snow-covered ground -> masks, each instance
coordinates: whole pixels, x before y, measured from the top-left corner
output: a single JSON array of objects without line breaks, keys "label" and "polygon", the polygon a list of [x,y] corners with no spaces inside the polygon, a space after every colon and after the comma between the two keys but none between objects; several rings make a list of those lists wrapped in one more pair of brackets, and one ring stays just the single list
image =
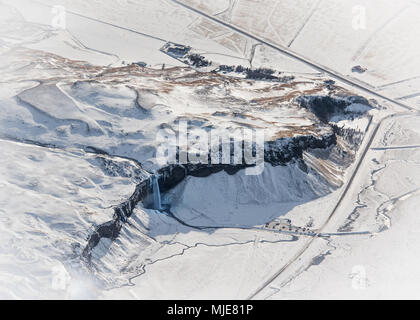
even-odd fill
[{"label": "snow-covered ground", "polygon": [[67,298],[90,298],[97,296],[95,280],[81,266],[79,257],[89,234],[92,230],[92,226],[109,221],[113,213],[112,207],[127,197],[133,192],[139,171],[135,164],[123,159],[109,159],[86,153],[80,150],[66,151],[10,141],[0,140],[2,153],[0,169],[1,170],[0,197],[1,208],[0,213],[1,238],[0,253],[1,264],[0,279],[0,299],[44,299]]},{"label": "snow-covered ground", "polygon": [[[322,72],[275,49],[170,0],[98,1],[0,0],[0,143],[3,155],[0,161],[0,298],[101,298],[105,299],[226,298],[417,298],[416,287],[420,282],[416,267],[417,262],[419,183],[420,118],[415,114],[381,119],[407,110],[341,82],[332,84]],[[179,1],[282,48],[298,54],[372,90],[418,109],[419,105],[419,4],[415,1],[251,0]],[[359,153],[354,155],[349,141],[339,140],[337,150],[305,150],[301,161],[277,167],[267,163],[261,176],[247,176],[242,170],[232,176],[223,171],[204,178],[190,176],[162,196],[164,202],[172,204],[170,213],[147,209],[139,203],[115,240],[102,238],[92,252],[90,262],[80,257],[96,227],[114,220],[114,208],[132,196],[137,184],[163,165],[156,162],[156,133],[161,129],[176,131],[177,121],[187,119],[195,128],[263,128],[266,141],[309,136],[323,139],[334,130],[296,100],[298,96],[363,95],[370,100],[374,110],[356,102],[347,107],[348,113],[368,113],[373,119],[336,116],[328,119],[338,127],[367,133]],[[193,70],[160,50],[168,42],[186,45],[218,65],[241,65],[247,68],[270,68],[294,79],[283,83],[247,80],[237,76]],[[320,239],[296,230],[296,226],[322,233]],[[290,227],[291,233],[267,229],[266,224]],[[58,12],[64,7],[65,27],[57,26]],[[340,165],[340,155],[356,162]],[[360,73],[351,72],[358,65],[367,71]],[[131,63],[145,63],[148,69]],[[369,138],[376,133],[371,146]]]}]

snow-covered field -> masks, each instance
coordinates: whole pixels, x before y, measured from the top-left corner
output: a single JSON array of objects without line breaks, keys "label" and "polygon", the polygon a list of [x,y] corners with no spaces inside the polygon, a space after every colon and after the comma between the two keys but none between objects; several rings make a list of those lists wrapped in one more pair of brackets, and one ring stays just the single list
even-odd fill
[{"label": "snow-covered field", "polygon": [[[419,178],[420,118],[414,110],[419,108],[419,4],[415,1],[251,0],[138,0],[100,1],[0,0],[0,145],[3,155],[0,160],[0,298],[13,299],[44,298],[120,299],[263,298],[273,299],[332,298],[416,298],[420,277],[416,269],[419,236],[417,210],[420,194]],[[137,186],[164,165],[156,161],[158,130],[176,131],[180,120],[189,120],[193,128],[230,130],[248,128],[264,130],[266,143],[280,141],[274,149],[295,139],[313,137],[322,141],[336,134],[336,146],[323,149],[304,149],[301,159],[276,166],[266,162],[262,175],[248,177],[243,169],[233,175],[221,170],[208,176],[187,176],[181,183],[161,194],[163,203],[171,205],[170,211],[147,209],[139,202],[115,239],[102,237],[87,259],[84,253],[99,227],[117,220],[114,209],[131,197]],[[289,79],[283,82],[250,80],[232,73],[225,74],[190,68],[161,50],[167,42],[185,45],[217,65],[270,68]],[[347,101],[347,96],[366,96],[371,106],[353,100],[346,108],[346,115],[335,114],[327,121],[311,108],[303,107],[298,97],[330,96]],[[310,62],[350,79],[348,83],[333,82]],[[359,141],[336,133],[341,130],[366,136],[359,150],[355,150]],[[391,99],[356,89],[351,81]],[[308,63],[287,55],[288,50],[308,59]],[[414,109],[407,110],[391,102],[392,98]],[[360,65],[365,72],[352,72],[352,67]],[[227,24],[205,18],[206,13]],[[267,41],[281,50],[259,42]]]}]

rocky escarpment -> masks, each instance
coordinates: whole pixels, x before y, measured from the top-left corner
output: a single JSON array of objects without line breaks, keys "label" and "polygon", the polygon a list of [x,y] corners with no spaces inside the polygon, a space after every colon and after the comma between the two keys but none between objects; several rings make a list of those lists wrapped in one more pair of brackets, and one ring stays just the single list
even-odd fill
[{"label": "rocky escarpment", "polygon": [[[335,132],[325,136],[326,137],[319,138],[312,136],[300,136],[265,142],[264,155],[264,161],[274,166],[285,165],[292,161],[302,161],[304,151],[311,149],[327,149],[336,144],[337,139]],[[228,174],[232,175],[245,168],[254,166],[243,162],[239,164],[198,164],[170,165],[163,168],[158,171],[159,177],[159,185],[162,192],[168,191],[184,180],[187,176],[200,177],[207,177],[212,174],[224,171]]]},{"label": "rocky escarpment", "polygon": [[[365,114],[372,107],[365,97],[358,96],[336,97],[329,95],[327,96],[302,96],[297,98],[296,101],[303,107],[308,109],[315,114],[320,121],[326,124],[331,124],[332,120],[334,122],[345,119],[353,120]],[[359,106],[357,107],[351,107],[353,106]]]}]

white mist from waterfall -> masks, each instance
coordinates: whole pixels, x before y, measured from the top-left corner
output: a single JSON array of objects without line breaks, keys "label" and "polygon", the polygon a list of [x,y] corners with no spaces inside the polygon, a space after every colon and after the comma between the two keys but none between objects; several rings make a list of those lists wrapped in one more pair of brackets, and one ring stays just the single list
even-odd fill
[{"label": "white mist from waterfall", "polygon": [[159,189],[158,177],[155,173],[152,177],[152,182],[153,200],[153,206],[155,210],[160,210],[162,209],[161,200],[160,187]]}]

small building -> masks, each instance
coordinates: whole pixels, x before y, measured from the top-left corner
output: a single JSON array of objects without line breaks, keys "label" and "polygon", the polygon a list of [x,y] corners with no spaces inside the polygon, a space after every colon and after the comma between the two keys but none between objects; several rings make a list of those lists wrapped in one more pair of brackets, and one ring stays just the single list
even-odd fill
[{"label": "small building", "polygon": [[171,43],[167,43],[166,48],[163,50],[166,51],[169,55],[177,57],[183,57],[189,53],[191,49],[191,47],[178,44]]},{"label": "small building", "polygon": [[352,69],[352,72],[357,73],[365,73],[363,72],[367,71],[367,69],[362,67],[363,66],[358,65],[356,67],[355,65]]},{"label": "small building", "polygon": [[139,62],[138,62],[133,63],[139,66],[140,67],[144,67],[142,68],[147,67],[147,63],[141,61]]}]

